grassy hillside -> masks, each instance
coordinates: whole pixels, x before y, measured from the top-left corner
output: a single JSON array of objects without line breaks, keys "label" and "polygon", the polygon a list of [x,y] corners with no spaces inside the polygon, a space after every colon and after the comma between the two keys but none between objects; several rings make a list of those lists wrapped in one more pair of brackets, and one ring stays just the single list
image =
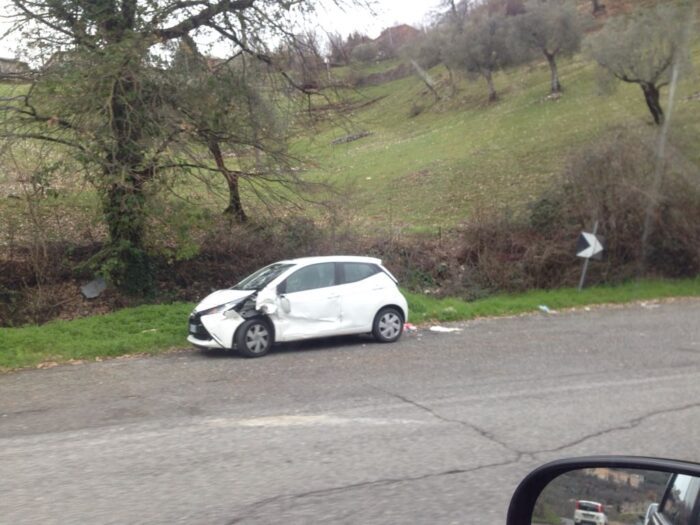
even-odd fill
[{"label": "grassy hillside", "polygon": [[[613,126],[651,127],[651,120],[639,86],[614,82],[615,91],[604,93],[597,79],[601,72],[584,54],[560,61],[560,73],[565,92],[559,101],[545,100],[549,85],[549,69],[543,62],[499,73],[495,81],[502,100],[489,106],[483,81],[460,80],[458,94],[450,99],[445,70],[439,67],[429,73],[441,87],[442,100],[438,104],[416,76],[345,93],[354,100],[370,104],[349,114],[350,122],[324,130],[309,141],[298,144],[298,148],[318,161],[320,166],[313,176],[327,176],[342,188],[343,200],[355,218],[377,225],[388,225],[416,230],[453,225],[480,208],[518,208],[535,196],[566,163],[567,156]],[[700,133],[700,101],[689,97],[699,90],[697,72],[686,77],[679,89],[671,139],[693,162],[700,165],[700,151],[696,140]],[[357,130],[370,131],[372,135],[344,145],[331,145],[331,140]],[[700,46],[694,45],[692,56],[695,67],[700,66]],[[409,116],[421,108],[422,112],[414,117]]]}]

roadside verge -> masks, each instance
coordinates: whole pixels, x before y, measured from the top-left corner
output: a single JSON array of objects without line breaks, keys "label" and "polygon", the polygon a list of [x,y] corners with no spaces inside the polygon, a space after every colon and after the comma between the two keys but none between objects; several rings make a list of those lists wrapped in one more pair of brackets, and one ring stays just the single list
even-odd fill
[{"label": "roadside verge", "polygon": [[[55,321],[39,326],[29,326],[17,328],[0,328],[0,373],[23,368],[46,368],[62,363],[76,363],[133,354],[155,354],[186,347],[186,332],[187,318],[193,307],[192,303],[176,303],[165,305],[151,305],[125,309],[109,314],[66,321]],[[647,280],[615,286],[600,286],[587,289],[580,293],[575,289],[538,290],[512,295],[498,295],[471,302],[453,298],[440,299],[404,291],[409,302],[410,320],[413,324],[467,320],[477,318],[515,315],[541,310],[554,310],[600,304],[617,304],[656,299],[700,296],[700,277],[692,279],[676,280]]]}]

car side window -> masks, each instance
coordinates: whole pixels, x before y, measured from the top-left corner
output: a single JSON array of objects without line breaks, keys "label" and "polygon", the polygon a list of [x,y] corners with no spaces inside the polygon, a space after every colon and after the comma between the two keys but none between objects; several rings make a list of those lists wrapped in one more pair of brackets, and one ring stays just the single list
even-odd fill
[{"label": "car side window", "polygon": [[694,525],[694,520],[693,512],[697,512],[696,507],[700,490],[700,478],[678,474],[674,479],[672,487],[667,492],[661,512],[667,522],[673,525]]},{"label": "car side window", "polygon": [[322,263],[303,267],[288,277],[285,283],[285,293],[291,293],[327,287],[335,285],[335,267],[334,263]]},{"label": "car side window", "polygon": [[381,271],[375,264],[347,262],[342,264],[344,277],[342,282],[344,284],[356,282],[363,280]]}]

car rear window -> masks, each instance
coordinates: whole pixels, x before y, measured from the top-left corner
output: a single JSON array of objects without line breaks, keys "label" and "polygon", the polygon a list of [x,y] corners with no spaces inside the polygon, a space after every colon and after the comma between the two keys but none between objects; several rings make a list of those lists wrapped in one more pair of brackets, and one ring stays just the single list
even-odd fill
[{"label": "car rear window", "polygon": [[595,512],[599,512],[600,505],[596,503],[589,502],[583,501],[579,501],[579,509],[584,511]]},{"label": "car rear window", "polygon": [[360,281],[382,271],[376,265],[368,263],[347,262],[342,264],[343,272],[343,278],[342,282],[345,284]]}]

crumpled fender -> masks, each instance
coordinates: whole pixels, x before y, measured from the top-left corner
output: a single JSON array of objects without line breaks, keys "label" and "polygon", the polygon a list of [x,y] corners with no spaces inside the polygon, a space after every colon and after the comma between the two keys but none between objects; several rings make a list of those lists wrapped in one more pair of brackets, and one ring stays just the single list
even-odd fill
[{"label": "crumpled fender", "polygon": [[275,290],[271,289],[266,289],[259,291],[256,300],[256,309],[262,313],[269,315],[276,313],[278,309],[277,295]]}]

